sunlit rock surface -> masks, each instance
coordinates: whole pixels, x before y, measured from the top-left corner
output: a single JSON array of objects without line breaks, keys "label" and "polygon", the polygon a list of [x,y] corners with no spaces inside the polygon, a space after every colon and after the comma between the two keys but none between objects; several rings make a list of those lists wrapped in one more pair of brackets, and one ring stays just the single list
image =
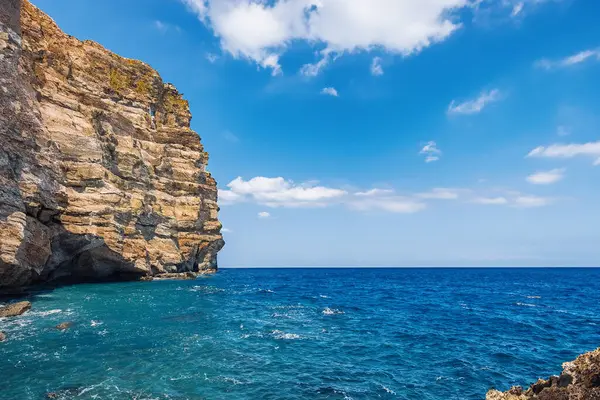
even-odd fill
[{"label": "sunlit rock surface", "polygon": [[217,269],[217,253],[224,245],[218,214],[216,182],[206,170],[208,157],[197,134],[190,129],[191,116],[188,104],[172,85],[164,83],[156,71],[142,62],[123,58],[90,41],[81,41],[62,32],[54,21],[26,0],[3,0],[0,4],[0,287],[11,287],[56,280],[125,279],[188,271],[201,272]]},{"label": "sunlit rock surface", "polygon": [[495,390],[490,390],[486,396],[486,400],[600,400],[600,349],[579,356],[574,362],[568,362],[563,364],[563,371],[561,375],[551,377],[547,380],[540,379],[527,390],[517,387],[513,387],[508,391],[503,393]]}]

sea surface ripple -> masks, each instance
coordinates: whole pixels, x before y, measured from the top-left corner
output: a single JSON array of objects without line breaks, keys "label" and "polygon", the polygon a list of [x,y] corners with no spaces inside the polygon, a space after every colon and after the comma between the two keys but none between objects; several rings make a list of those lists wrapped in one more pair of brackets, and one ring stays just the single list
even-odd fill
[{"label": "sea surface ripple", "polygon": [[[0,320],[0,330],[7,332],[8,340],[0,345],[0,400],[44,399],[50,391],[59,399],[398,399],[422,400],[483,399],[488,388],[508,389],[513,384],[524,385],[560,371],[561,363],[600,346],[600,269],[226,269],[213,276],[190,281],[166,281],[80,285],[64,287],[32,296],[33,310],[18,318]],[[72,328],[62,333],[52,327],[62,322],[73,322]]]}]

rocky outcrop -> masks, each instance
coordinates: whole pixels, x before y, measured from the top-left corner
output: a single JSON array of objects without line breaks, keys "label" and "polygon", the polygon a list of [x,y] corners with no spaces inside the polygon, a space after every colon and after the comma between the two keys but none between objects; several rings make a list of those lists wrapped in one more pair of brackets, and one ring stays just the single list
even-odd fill
[{"label": "rocky outcrop", "polygon": [[27,301],[22,302],[14,303],[0,308],[0,317],[11,317],[18,316],[22,314],[31,309],[31,303]]},{"label": "rocky outcrop", "polygon": [[600,348],[592,352],[581,355],[574,362],[568,362],[563,364],[563,371],[561,375],[551,377],[547,380],[540,379],[528,389],[524,390],[520,387],[513,387],[508,391],[503,393],[496,390],[490,390],[486,396],[486,400],[600,400]]},{"label": "rocky outcrop", "polygon": [[119,57],[90,40],[82,42],[62,32],[50,18],[26,0],[3,0],[0,4],[0,162],[0,289],[56,280],[75,281],[136,278],[171,273],[211,271],[217,268],[217,253],[224,245],[218,214],[216,182],[206,170],[208,157],[197,134],[190,129],[191,116],[188,104],[172,85],[163,82],[157,72],[142,62]]}]

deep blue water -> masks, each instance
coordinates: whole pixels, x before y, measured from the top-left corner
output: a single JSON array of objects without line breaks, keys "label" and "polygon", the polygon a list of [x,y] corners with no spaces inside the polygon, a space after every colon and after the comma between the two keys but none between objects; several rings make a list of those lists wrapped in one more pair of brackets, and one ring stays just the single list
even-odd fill
[{"label": "deep blue water", "polygon": [[[32,297],[33,311],[15,319],[0,321],[0,330],[6,331],[10,340],[0,344],[0,399],[43,399],[49,391],[65,399],[409,399],[422,400],[483,399],[490,386],[506,390],[511,384],[526,384],[560,371],[560,364],[600,345],[600,269],[569,269],[246,269],[220,271],[217,275],[192,281],[171,281],[81,285],[64,287]],[[69,331],[59,332],[52,327],[67,320],[75,324]]]}]

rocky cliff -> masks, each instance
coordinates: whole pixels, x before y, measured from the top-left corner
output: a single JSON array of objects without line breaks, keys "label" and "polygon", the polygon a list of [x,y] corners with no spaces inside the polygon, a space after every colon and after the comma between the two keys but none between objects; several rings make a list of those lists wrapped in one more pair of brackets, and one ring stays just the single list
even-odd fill
[{"label": "rocky cliff", "polygon": [[206,170],[208,157],[197,134],[190,129],[191,116],[188,104],[172,85],[164,83],[156,71],[142,62],[121,57],[90,41],[80,41],[62,32],[54,21],[26,0],[3,0],[0,4],[0,288],[19,286],[62,279],[77,281],[105,279],[127,279],[173,272],[214,270],[217,265],[217,253],[224,245],[218,214],[216,182]]},{"label": "rocky cliff", "polygon": [[581,355],[574,362],[568,362],[563,364],[563,373],[559,376],[550,377],[548,380],[540,380],[534,384],[529,389],[524,390],[520,387],[514,387],[504,393],[494,390],[490,390],[487,395],[486,400],[600,400],[600,348],[592,352]]}]

